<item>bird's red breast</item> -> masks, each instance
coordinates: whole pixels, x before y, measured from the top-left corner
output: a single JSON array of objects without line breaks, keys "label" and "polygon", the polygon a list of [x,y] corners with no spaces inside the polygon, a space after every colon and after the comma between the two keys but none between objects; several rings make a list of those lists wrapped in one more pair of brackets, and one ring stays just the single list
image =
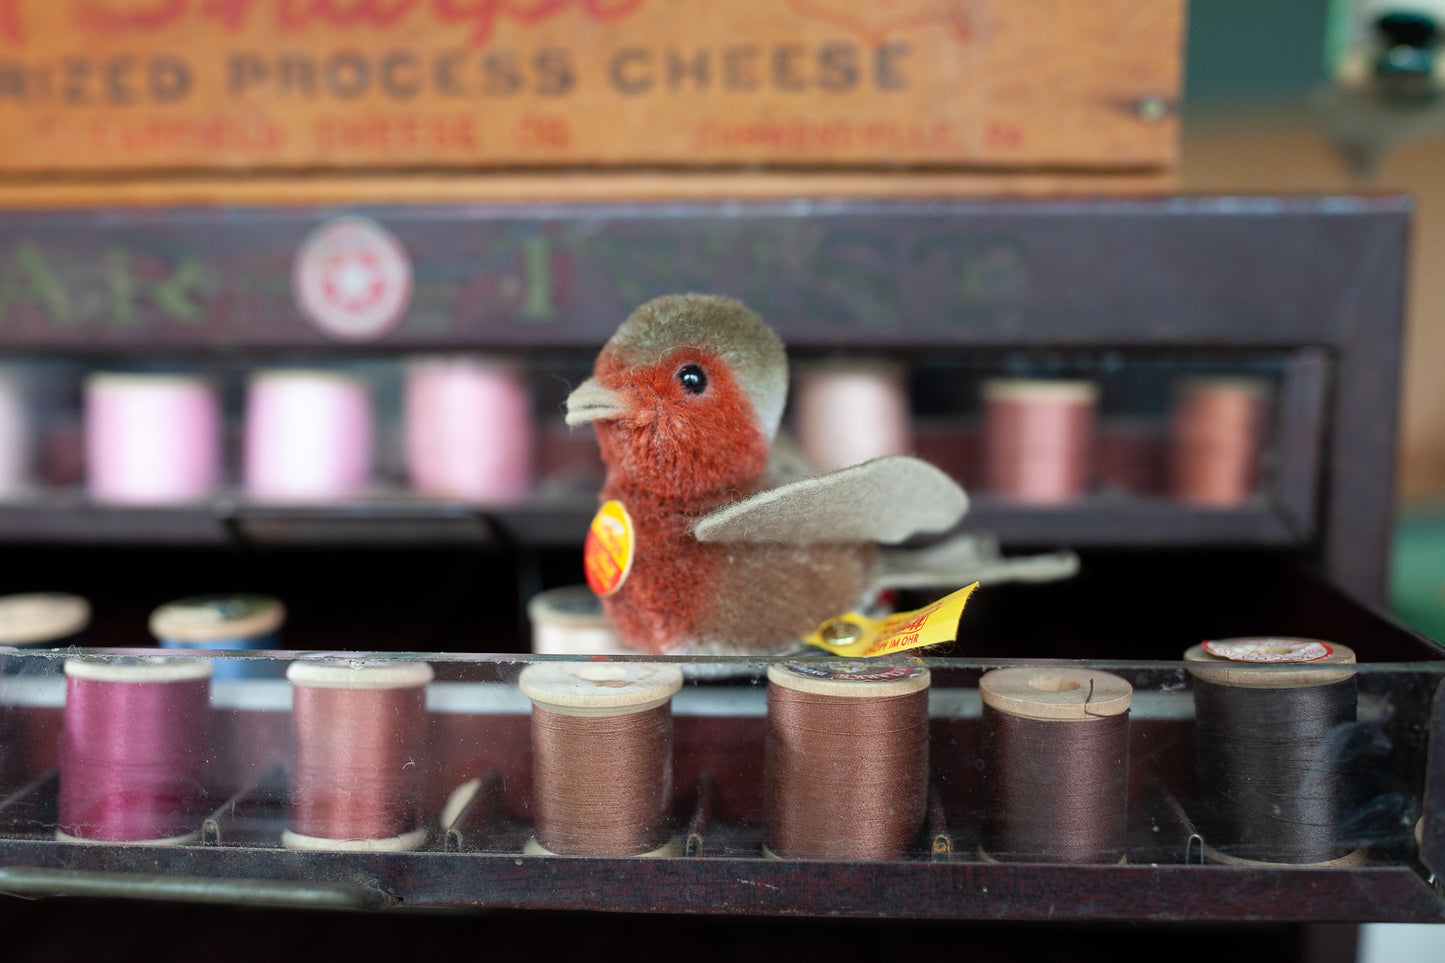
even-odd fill
[{"label": "bird's red breast", "polygon": [[825,619],[851,608],[873,567],[875,549],[870,545],[814,545],[698,541],[693,524],[711,510],[755,493],[761,485],[786,388],[786,356],[775,334],[740,303],[723,298],[685,295],[656,299],[635,311],[597,358],[593,377],[568,399],[568,423],[592,422],[608,472],[599,500],[621,502],[634,523],[632,565],[620,588],[602,599],[605,612],[629,645],[655,653],[776,651],[791,645]]}]

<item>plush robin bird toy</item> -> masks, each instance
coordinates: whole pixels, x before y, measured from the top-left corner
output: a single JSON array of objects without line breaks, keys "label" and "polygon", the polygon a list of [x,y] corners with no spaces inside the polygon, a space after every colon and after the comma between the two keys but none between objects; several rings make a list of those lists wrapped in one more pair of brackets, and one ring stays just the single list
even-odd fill
[{"label": "plush robin bird toy", "polygon": [[588,581],[602,598],[603,609],[627,644],[648,653],[717,655],[774,653],[792,648],[823,622],[856,606],[890,567],[882,563],[876,543],[894,544],[918,533],[944,531],[957,523],[969,504],[963,490],[939,469],[917,459],[894,455],[804,480],[783,481],[768,472],[770,452],[783,412],[788,381],[786,352],[777,336],[749,308],[730,298],[690,294],[657,298],[641,306],[624,322],[597,357],[593,375],[567,398],[567,424],[593,423],[607,472],[586,552]]}]

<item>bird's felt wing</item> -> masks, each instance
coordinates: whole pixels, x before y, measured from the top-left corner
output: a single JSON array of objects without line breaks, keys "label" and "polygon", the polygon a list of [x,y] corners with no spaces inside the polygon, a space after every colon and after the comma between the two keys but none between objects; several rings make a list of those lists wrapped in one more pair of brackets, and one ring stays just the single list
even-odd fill
[{"label": "bird's felt wing", "polygon": [[1024,556],[1003,556],[994,536],[977,532],[955,534],[943,542],[923,547],[890,548],[882,552],[873,579],[873,588],[918,589],[949,588],[977,582],[987,585],[1009,582],[1047,582],[1072,577],[1080,568],[1078,556],[1070,550]]},{"label": "bird's felt wing", "polygon": [[934,532],[951,528],[968,509],[967,495],[948,475],[926,462],[906,456],[888,456],[840,470],[784,484],[715,509],[697,520],[692,531],[702,542],[778,542],[792,544],[819,544],[860,542],[896,543],[920,532]]}]

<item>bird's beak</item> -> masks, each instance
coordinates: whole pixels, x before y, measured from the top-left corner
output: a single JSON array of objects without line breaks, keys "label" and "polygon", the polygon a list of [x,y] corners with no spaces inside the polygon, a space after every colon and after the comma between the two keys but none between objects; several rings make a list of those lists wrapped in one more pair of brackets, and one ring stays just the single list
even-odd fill
[{"label": "bird's beak", "polygon": [[565,421],[568,426],[576,426],[595,421],[615,419],[622,416],[628,408],[621,395],[603,386],[594,376],[581,384],[567,397]]}]

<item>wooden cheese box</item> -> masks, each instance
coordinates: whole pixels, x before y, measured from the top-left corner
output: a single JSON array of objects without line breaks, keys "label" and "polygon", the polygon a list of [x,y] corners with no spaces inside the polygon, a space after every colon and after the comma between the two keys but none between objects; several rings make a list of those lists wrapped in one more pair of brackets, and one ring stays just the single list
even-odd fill
[{"label": "wooden cheese box", "polygon": [[0,0],[0,174],[360,170],[368,171],[665,168],[932,169],[936,171],[1145,173],[1166,170],[1175,160],[1184,14],[1183,0],[1107,0],[1016,3],[1005,0],[739,0],[710,3],[681,0]]}]

